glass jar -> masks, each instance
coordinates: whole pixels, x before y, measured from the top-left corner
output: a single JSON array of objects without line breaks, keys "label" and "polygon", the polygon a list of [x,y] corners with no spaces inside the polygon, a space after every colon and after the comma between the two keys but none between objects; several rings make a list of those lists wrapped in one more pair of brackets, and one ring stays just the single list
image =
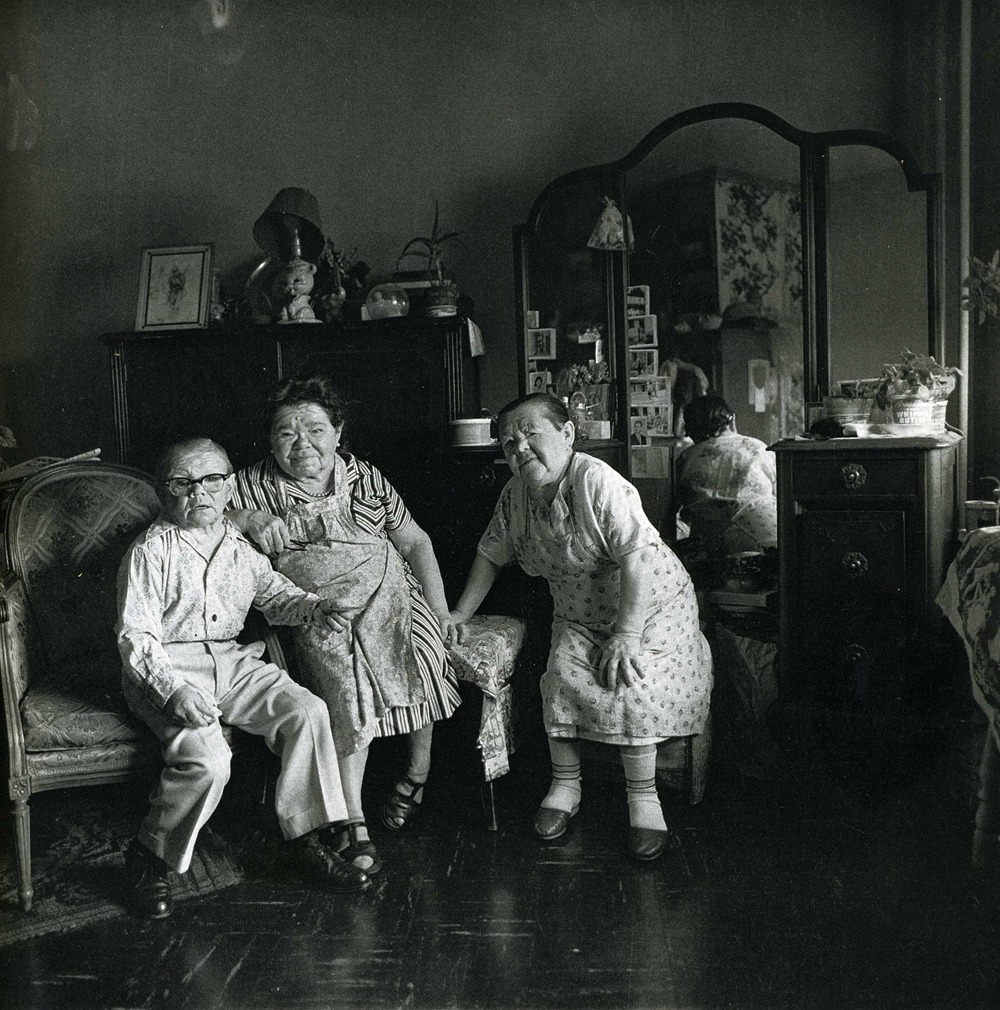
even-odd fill
[{"label": "glass jar", "polygon": [[374,320],[395,317],[407,316],[409,309],[409,300],[406,290],[397,284],[383,283],[372,288],[366,297],[365,308],[369,319]]}]

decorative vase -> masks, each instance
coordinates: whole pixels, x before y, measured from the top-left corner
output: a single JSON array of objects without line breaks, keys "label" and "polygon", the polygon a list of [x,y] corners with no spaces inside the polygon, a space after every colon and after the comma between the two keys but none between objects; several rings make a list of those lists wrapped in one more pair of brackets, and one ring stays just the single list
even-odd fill
[{"label": "decorative vase", "polygon": [[592,420],[611,420],[610,395],[611,383],[598,383],[577,386],[574,391],[583,393],[585,401],[588,418]]}]

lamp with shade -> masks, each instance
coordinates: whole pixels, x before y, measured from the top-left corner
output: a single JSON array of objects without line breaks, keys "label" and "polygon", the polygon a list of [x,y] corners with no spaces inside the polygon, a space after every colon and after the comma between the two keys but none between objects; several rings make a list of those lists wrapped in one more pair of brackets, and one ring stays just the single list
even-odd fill
[{"label": "lamp with shade", "polygon": [[312,278],[316,271],[316,261],[322,253],[326,242],[318,201],[312,193],[299,187],[287,187],[280,190],[253,225],[253,238],[268,255],[252,272],[247,283],[248,290],[257,282],[265,268],[275,263],[284,264],[273,281],[272,291],[278,304],[277,322],[317,322],[308,297],[313,285]]}]

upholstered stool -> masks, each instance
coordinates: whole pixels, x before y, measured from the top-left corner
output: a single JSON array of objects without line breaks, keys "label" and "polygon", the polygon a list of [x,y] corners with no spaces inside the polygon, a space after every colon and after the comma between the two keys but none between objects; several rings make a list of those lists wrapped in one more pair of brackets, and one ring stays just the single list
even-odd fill
[{"label": "upholstered stool", "polygon": [[478,728],[477,745],[482,763],[484,781],[483,796],[489,830],[497,830],[497,824],[492,782],[509,771],[509,758],[514,751],[515,741],[512,725],[515,665],[524,642],[527,626],[523,619],[498,615],[477,615],[468,623],[469,635],[465,644],[453,648],[450,653],[454,669],[460,681],[473,685],[482,696],[482,710]]}]

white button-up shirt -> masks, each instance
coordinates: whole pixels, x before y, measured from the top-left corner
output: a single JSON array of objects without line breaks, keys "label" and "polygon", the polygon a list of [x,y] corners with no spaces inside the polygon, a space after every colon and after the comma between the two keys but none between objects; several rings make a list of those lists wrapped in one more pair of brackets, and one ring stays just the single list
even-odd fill
[{"label": "white button-up shirt", "polygon": [[230,641],[239,634],[251,606],[258,608],[271,624],[301,625],[314,619],[321,598],[297,587],[287,578],[274,570],[268,558],[242,537],[226,518],[223,539],[207,559],[187,532],[162,516],[131,545],[118,572],[118,646],[123,662],[123,677],[134,682],[159,709],[184,682],[182,674],[174,670],[164,645],[183,642]]}]

